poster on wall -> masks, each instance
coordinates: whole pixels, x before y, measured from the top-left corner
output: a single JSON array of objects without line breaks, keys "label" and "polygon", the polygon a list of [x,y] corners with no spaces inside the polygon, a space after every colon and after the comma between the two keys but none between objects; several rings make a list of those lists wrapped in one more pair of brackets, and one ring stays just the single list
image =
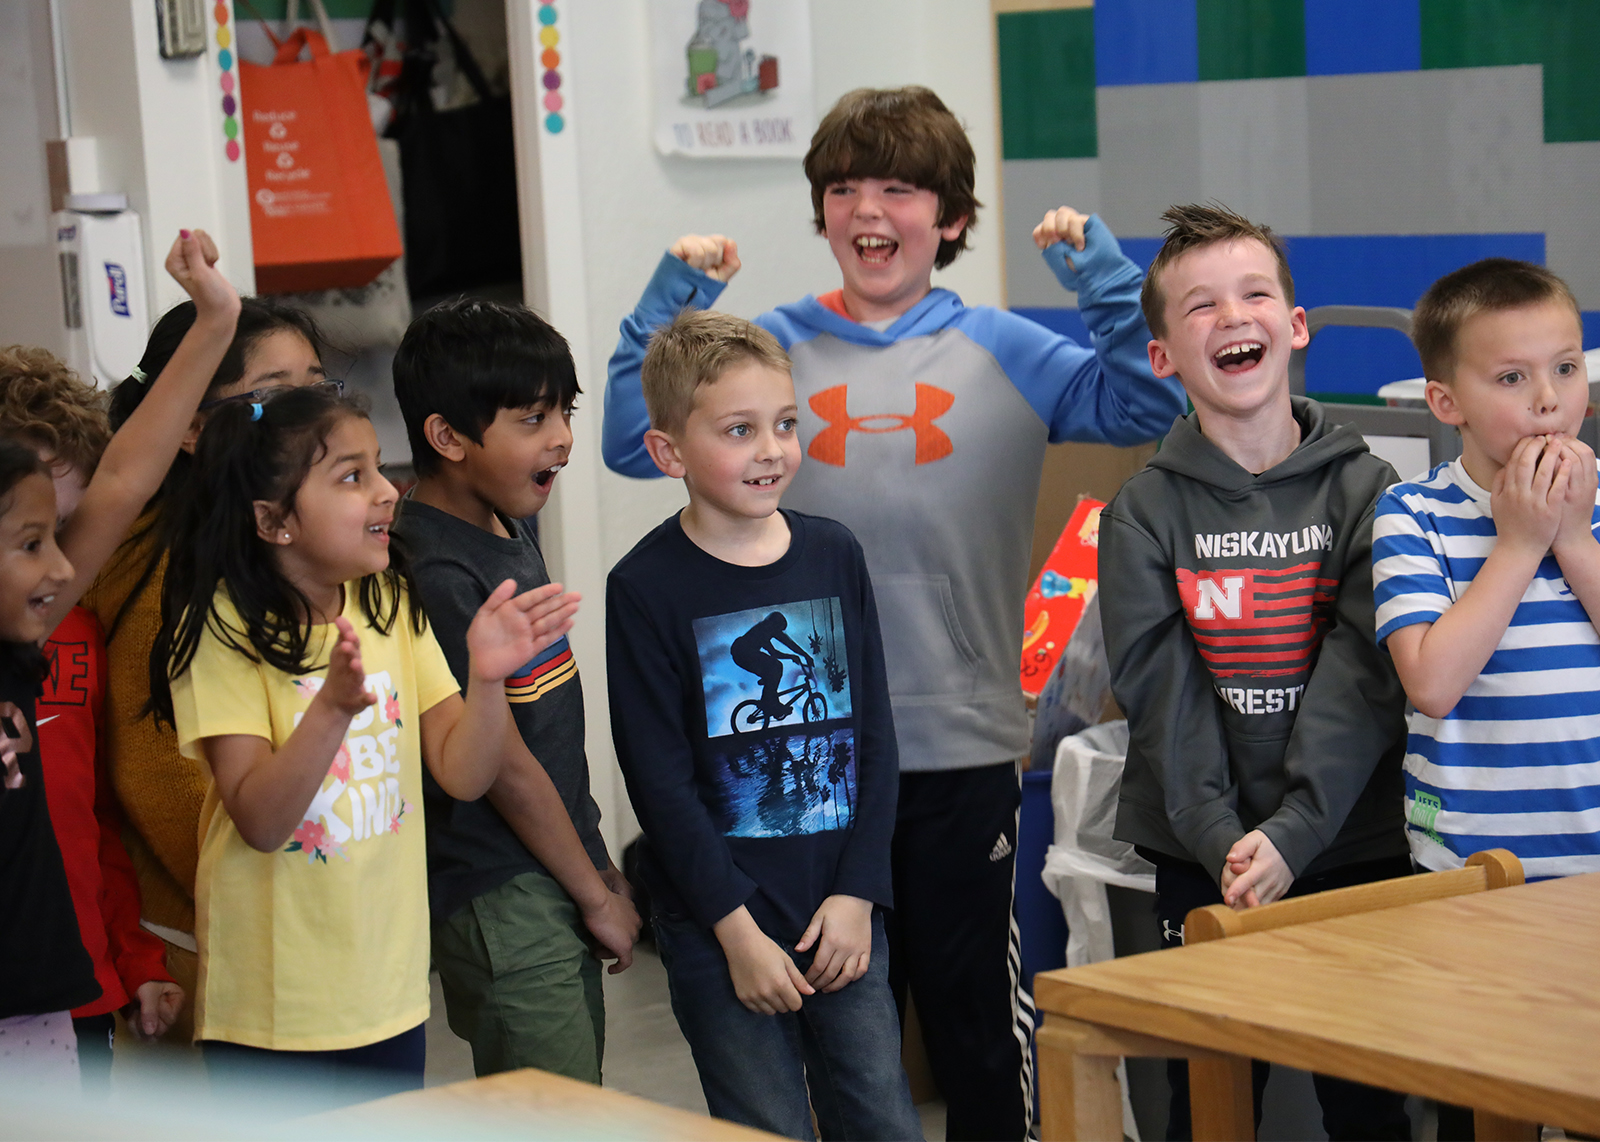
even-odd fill
[{"label": "poster on wall", "polygon": [[810,0],[651,0],[651,31],[654,57],[655,143],[659,152],[706,158],[803,157],[816,124],[812,92]]}]

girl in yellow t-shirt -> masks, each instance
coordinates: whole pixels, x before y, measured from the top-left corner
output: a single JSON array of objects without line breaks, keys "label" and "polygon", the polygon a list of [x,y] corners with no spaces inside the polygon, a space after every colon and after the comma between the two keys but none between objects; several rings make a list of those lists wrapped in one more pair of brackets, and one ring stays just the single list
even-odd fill
[{"label": "girl in yellow t-shirt", "polygon": [[164,622],[152,654],[152,706],[176,727],[181,751],[203,762],[210,777],[200,823],[196,932],[200,957],[195,1029],[211,1074],[225,1080],[284,1066],[333,1074],[359,1069],[383,1091],[421,1087],[428,1006],[428,928],[420,761],[451,797],[477,799],[492,785],[514,733],[502,681],[570,627],[577,600],[553,585],[517,596],[509,579],[484,603],[467,634],[472,673],[463,699],[426,622],[389,533],[398,493],[379,471],[377,437],[361,406],[323,387],[293,389],[267,402],[221,407],[201,436],[163,589]]}]

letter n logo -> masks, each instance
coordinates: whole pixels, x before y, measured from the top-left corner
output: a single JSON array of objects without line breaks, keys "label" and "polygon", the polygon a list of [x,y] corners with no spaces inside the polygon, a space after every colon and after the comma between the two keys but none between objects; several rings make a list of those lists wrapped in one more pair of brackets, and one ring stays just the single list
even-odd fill
[{"label": "letter n logo", "polygon": [[915,465],[921,465],[942,459],[953,453],[953,445],[948,435],[934,423],[952,407],[955,401],[954,395],[940,388],[918,383],[915,387],[916,402],[913,413],[879,413],[853,417],[848,412],[848,386],[840,385],[821,391],[809,399],[810,408],[828,424],[814,436],[807,450],[809,456],[821,462],[841,467],[846,466],[846,446],[850,433],[878,434],[912,430],[915,435]]},{"label": "letter n logo", "polygon": [[1225,619],[1239,620],[1242,615],[1242,594],[1245,581],[1244,576],[1226,576],[1221,579],[1220,587],[1216,579],[1201,576],[1195,579],[1195,602],[1193,606],[1193,617],[1197,620],[1216,620],[1218,610]]}]

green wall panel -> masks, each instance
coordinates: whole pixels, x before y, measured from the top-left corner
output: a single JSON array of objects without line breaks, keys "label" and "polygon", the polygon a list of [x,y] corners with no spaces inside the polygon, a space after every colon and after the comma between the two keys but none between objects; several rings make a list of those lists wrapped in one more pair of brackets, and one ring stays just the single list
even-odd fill
[{"label": "green wall panel", "polygon": [[1546,5],[1544,72],[1545,142],[1566,142],[1600,140],[1600,0],[1554,0]]},{"label": "green wall panel", "polygon": [[1196,0],[1199,80],[1235,80],[1306,75],[1304,0]]},{"label": "green wall panel", "polygon": [[1421,0],[1421,60],[1423,69],[1520,65],[1542,63],[1544,12],[1551,0]]},{"label": "green wall panel", "polygon": [[1095,85],[1094,18],[1093,8],[999,14],[997,18],[1003,148],[1004,159],[1084,158],[1097,156]]},{"label": "green wall panel", "polygon": [[1425,69],[1543,64],[1545,142],[1600,141],[1600,91],[1595,81],[1600,50],[1600,0],[1421,0],[1422,28],[1422,65]]}]

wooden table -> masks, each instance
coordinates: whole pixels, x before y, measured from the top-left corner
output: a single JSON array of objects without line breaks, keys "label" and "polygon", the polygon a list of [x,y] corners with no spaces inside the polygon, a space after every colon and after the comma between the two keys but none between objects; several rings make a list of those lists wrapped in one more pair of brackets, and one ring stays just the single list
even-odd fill
[{"label": "wooden table", "polygon": [[360,1137],[428,1137],[546,1139],[651,1139],[691,1142],[773,1142],[775,1135],[531,1068],[401,1094],[300,1120],[294,1126],[310,1129],[309,1137],[332,1137],[348,1129]]},{"label": "wooden table", "polygon": [[1195,1139],[1253,1139],[1249,1058],[1257,1058],[1475,1108],[1479,1138],[1538,1138],[1534,1122],[1600,1135],[1600,873],[1348,916],[1037,975],[1034,1000],[1045,1021],[1037,1036],[1045,1139],[1121,1139],[1121,1103],[1114,1072],[1118,1056],[1189,1057]]}]

